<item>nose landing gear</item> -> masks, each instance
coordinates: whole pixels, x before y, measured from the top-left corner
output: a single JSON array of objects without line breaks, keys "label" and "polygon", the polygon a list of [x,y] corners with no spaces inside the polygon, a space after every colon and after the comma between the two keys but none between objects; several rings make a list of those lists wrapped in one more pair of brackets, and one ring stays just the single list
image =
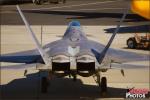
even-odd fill
[{"label": "nose landing gear", "polygon": [[48,77],[42,77],[41,82],[41,93],[47,93],[48,88],[49,84],[49,82],[47,78]]},{"label": "nose landing gear", "polygon": [[52,72],[48,73],[48,77],[45,77],[45,76],[41,78],[41,93],[47,93],[48,91],[48,87],[50,84],[50,82],[52,77],[52,73],[50,73]]},{"label": "nose landing gear", "polygon": [[77,76],[75,74],[73,77],[73,81],[76,82],[77,80]]}]

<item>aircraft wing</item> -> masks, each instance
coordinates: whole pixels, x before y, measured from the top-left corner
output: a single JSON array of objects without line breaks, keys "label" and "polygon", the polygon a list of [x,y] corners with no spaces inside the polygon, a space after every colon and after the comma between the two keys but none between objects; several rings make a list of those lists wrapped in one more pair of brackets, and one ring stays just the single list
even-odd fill
[{"label": "aircraft wing", "polygon": [[140,54],[132,52],[125,51],[113,49],[111,47],[108,51],[107,56],[111,57],[109,58],[115,61],[113,62],[126,62],[141,61],[149,61],[150,59],[150,55],[149,54],[145,55],[147,54]]},{"label": "aircraft wing", "polygon": [[43,63],[41,56],[38,51],[39,50],[33,49],[35,50],[31,50],[23,51],[19,52],[11,53],[0,55],[0,62],[4,62],[19,63],[39,63],[37,62],[42,63]]},{"label": "aircraft wing", "polygon": [[22,70],[31,69],[36,70],[36,67],[34,67],[38,64],[34,63],[32,64],[21,64],[17,65],[5,66],[1,66],[0,69],[3,70]]},{"label": "aircraft wing", "polygon": [[[142,54],[126,51],[125,51],[117,49],[109,48],[107,54],[106,52],[106,57],[105,55],[104,60],[112,60],[114,62],[123,63],[127,62],[142,61],[149,61],[150,59],[150,55],[148,54]],[[93,41],[89,41],[91,42],[91,45],[93,49],[91,50],[94,54],[98,61],[99,61],[99,57],[101,52],[105,47],[105,46],[99,43]]]},{"label": "aircraft wing", "polygon": [[[126,51],[110,48],[109,49],[104,58],[101,64],[102,65],[98,65],[96,66],[100,68],[98,69],[117,69],[121,70],[126,69],[148,69],[149,71],[149,65],[148,61],[150,60],[150,55],[148,54],[142,54]],[[99,61],[99,57],[101,52],[105,47],[104,45],[97,42],[91,41],[90,41],[92,48],[91,50],[95,56],[97,60],[98,61]],[[140,61],[141,61],[140,63],[136,63]],[[145,64],[146,63],[148,64]]]},{"label": "aircraft wing", "polygon": [[[106,63],[106,66],[102,66],[101,69],[117,69],[120,70],[122,75],[125,76],[124,74],[124,70],[132,69],[136,70],[134,69],[139,70],[150,70],[149,59],[150,61],[150,56],[149,54],[145,55],[147,54],[141,54],[130,52],[120,50],[116,50],[111,48],[108,51],[107,55],[106,53],[106,58],[104,58],[104,63]],[[107,68],[106,67],[107,65]]]},{"label": "aircraft wing", "polygon": [[42,60],[40,55],[22,55],[18,56],[0,56],[0,62],[5,62],[18,63],[28,63],[26,64],[33,63],[39,63],[37,62],[43,63],[43,60]]}]

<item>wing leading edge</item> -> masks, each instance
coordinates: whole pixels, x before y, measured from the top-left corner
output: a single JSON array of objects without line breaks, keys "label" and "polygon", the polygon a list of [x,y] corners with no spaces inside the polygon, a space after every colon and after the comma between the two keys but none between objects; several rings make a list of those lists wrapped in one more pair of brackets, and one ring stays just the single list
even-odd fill
[{"label": "wing leading edge", "polygon": [[14,56],[0,56],[0,62],[4,62],[17,63],[24,63],[28,64],[33,63],[44,63],[40,55],[21,55],[17,56],[18,55]]}]

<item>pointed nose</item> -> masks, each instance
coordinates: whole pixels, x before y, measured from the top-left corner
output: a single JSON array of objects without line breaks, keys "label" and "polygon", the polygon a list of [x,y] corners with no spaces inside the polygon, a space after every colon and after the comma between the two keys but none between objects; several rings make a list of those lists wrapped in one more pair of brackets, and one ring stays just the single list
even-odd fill
[{"label": "pointed nose", "polygon": [[80,22],[78,21],[73,21],[71,22],[70,22],[69,26],[79,26],[80,28]]}]

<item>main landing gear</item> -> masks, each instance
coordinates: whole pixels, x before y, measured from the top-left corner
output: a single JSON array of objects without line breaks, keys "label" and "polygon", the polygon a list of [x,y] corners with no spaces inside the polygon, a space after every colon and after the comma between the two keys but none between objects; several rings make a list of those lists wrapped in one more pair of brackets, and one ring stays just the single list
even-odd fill
[{"label": "main landing gear", "polygon": [[41,93],[47,93],[48,88],[49,84],[49,81],[47,77],[42,77],[41,80]]},{"label": "main landing gear", "polygon": [[[106,77],[100,77],[100,73],[99,73],[97,74],[96,75],[96,82],[100,88],[101,89],[101,93],[104,97],[106,95],[107,91],[107,81]],[[51,73],[50,75],[49,73],[49,77],[42,77],[41,80],[41,93],[47,93],[48,91],[48,86],[50,85],[50,81],[52,77]],[[73,81],[76,81],[77,79],[76,75],[73,75]]]},{"label": "main landing gear", "polygon": [[107,92],[107,81],[106,77],[102,77],[101,80],[101,84],[100,85],[102,94],[108,93]]},{"label": "main landing gear", "polygon": [[98,85],[101,89],[102,96],[103,94],[104,96],[107,92],[107,78],[106,77],[102,77],[101,79],[100,74],[99,72],[97,75],[96,73],[97,80],[96,81]]},{"label": "main landing gear", "polygon": [[41,93],[47,93],[48,92],[48,88],[50,84],[50,82],[52,78],[52,73],[50,73],[52,72],[48,73],[48,77],[45,77],[45,76],[41,78]]}]

